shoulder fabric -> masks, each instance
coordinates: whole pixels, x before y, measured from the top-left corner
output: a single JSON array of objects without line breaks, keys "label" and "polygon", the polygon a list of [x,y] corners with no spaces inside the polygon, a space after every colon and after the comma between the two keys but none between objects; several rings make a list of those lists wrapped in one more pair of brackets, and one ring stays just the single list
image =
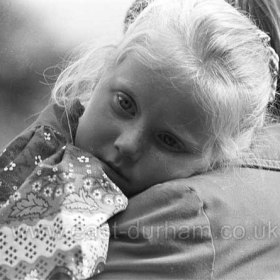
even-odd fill
[{"label": "shoulder fabric", "polygon": [[[211,229],[216,255],[213,279],[219,280],[230,279],[236,280],[239,279],[279,279],[280,271],[280,214],[279,210],[280,202],[280,190],[279,186],[280,178],[280,172],[276,171],[254,168],[236,168],[230,169],[224,172],[215,172],[186,179],[187,183],[199,196],[203,200],[205,211],[211,225]],[[278,168],[280,165],[280,161],[278,161]]]},{"label": "shoulder fabric", "polygon": [[196,193],[187,186],[183,179],[178,181],[174,181],[157,185],[142,193],[130,199],[127,211],[110,220],[111,236],[109,246],[108,259],[105,270],[97,279],[192,279],[211,279],[214,259],[214,250],[212,236],[209,221],[205,214],[203,202],[198,197]]}]

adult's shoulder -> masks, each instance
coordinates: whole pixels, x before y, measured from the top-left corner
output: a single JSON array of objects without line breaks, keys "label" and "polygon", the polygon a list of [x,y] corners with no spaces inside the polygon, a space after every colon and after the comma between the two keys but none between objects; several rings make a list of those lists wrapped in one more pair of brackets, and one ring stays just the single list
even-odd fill
[{"label": "adult's shoulder", "polygon": [[[274,168],[270,169],[259,167],[246,166],[236,169],[228,170],[222,174],[218,172],[191,178],[185,181],[189,187],[194,190],[203,202],[203,207],[211,225],[211,230],[215,252],[214,279],[277,279],[280,274],[279,258],[280,250],[280,214],[279,210],[280,192],[279,184],[280,180],[280,171]],[[279,160],[277,163],[279,169]]]}]

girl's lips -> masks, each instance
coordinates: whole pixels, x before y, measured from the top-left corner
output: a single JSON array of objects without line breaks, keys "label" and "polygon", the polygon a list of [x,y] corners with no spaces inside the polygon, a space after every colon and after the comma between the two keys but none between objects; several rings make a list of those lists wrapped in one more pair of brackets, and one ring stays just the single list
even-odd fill
[{"label": "girl's lips", "polygon": [[104,171],[107,175],[116,185],[121,186],[128,183],[128,179],[126,177],[121,171],[119,168],[115,167],[112,163],[101,160],[102,166]]}]

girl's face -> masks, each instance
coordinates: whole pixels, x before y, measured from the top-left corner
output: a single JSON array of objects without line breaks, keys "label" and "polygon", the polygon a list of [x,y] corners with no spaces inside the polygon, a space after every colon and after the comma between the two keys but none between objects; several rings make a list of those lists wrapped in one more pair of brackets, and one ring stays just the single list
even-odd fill
[{"label": "girl's face", "polygon": [[129,55],[118,65],[104,73],[102,78],[97,85],[83,115],[80,119],[76,135],[75,144],[79,147],[89,151],[101,161],[105,172],[120,188],[128,197],[140,192],[155,184],[163,182],[171,179],[187,177],[204,168],[207,161],[201,149],[207,140],[204,115],[197,105],[191,93],[191,87],[183,93],[173,87],[171,83],[136,60],[133,56]]}]

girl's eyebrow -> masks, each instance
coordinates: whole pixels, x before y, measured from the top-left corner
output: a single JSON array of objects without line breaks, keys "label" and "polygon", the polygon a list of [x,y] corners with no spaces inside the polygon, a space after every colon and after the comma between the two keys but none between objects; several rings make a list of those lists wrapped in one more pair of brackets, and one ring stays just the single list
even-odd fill
[{"label": "girl's eyebrow", "polygon": [[136,93],[132,90],[133,86],[133,84],[126,79],[122,77],[113,77],[112,82],[112,86],[116,88],[122,88],[124,89],[126,93],[130,94],[133,98],[137,100],[137,97]]}]

